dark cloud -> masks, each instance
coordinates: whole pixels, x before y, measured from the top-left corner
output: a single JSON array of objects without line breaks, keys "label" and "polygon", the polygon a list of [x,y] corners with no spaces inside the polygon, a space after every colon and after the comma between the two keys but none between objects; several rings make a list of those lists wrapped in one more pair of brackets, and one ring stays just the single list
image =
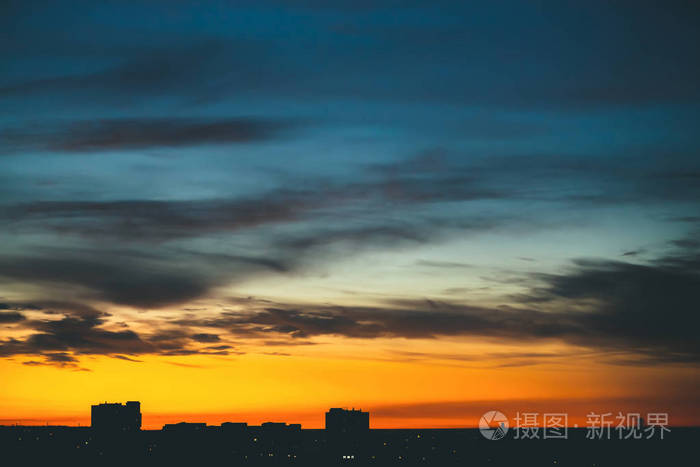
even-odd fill
[{"label": "dark cloud", "polygon": [[[96,243],[84,243],[84,249],[52,247],[33,249],[22,255],[0,254],[0,275],[11,280],[53,285],[66,284],[81,287],[86,298],[150,308],[185,302],[204,295],[214,287],[262,273],[294,273],[305,265],[356,250],[424,243],[448,232],[484,232],[509,220],[495,217],[473,216],[458,219],[409,215],[387,219],[382,213],[387,201],[401,206],[446,199],[447,195],[438,189],[439,180],[429,189],[422,185],[417,196],[408,195],[411,185],[406,182],[401,195],[387,195],[386,180],[382,179],[373,184],[319,184],[293,190],[274,190],[252,198],[190,201],[96,201],[32,202],[0,207],[0,219],[4,220],[7,229],[14,232],[76,234]],[[248,233],[257,228],[255,241],[249,246],[241,239],[243,246],[230,251],[195,251],[172,247],[163,242],[185,238],[198,238],[224,233]],[[104,248],[104,239],[129,241],[129,249],[114,251]],[[364,221],[346,223],[345,209],[361,213]],[[479,191],[466,195],[470,188],[464,188],[452,198],[456,200],[470,197]],[[282,229],[292,224],[294,229]]]},{"label": "dark cloud", "polygon": [[79,359],[69,353],[63,352],[53,352],[51,353],[44,353],[39,355],[44,359],[40,361],[32,360],[22,362],[23,365],[32,366],[53,366],[55,367],[71,369],[75,371],[92,371],[88,369],[78,366]]},{"label": "dark cloud", "polygon": [[637,249],[639,250],[632,250],[624,252],[623,252],[621,256],[636,256],[642,253],[646,250],[642,249]]},{"label": "dark cloud", "polygon": [[0,207],[0,218],[7,221],[9,227],[21,230],[51,230],[61,233],[75,233],[92,237],[117,237],[123,239],[163,241],[167,239],[202,235],[223,231],[234,231],[272,223],[289,222],[296,220],[313,209],[321,206],[322,202],[311,192],[281,190],[268,193],[257,198],[174,201],[125,200],[121,201],[70,201],[62,202],[40,201]]},{"label": "dark cloud", "polygon": [[95,317],[77,317],[66,316],[57,320],[31,320],[23,325],[36,332],[22,341],[12,340],[0,343],[0,354],[5,356],[15,354],[42,354],[48,352],[63,352],[72,351],[77,353],[94,354],[129,353],[145,353],[153,350],[153,346],[145,342],[134,332],[130,330],[118,331],[109,331],[100,326],[105,323],[103,318]]},{"label": "dark cloud", "polygon": [[439,361],[443,361],[451,366],[455,362],[459,362],[471,366],[493,366],[499,368],[528,366],[542,364],[562,363],[566,364],[568,360],[574,357],[593,357],[598,358],[605,353],[601,352],[587,352],[579,350],[572,352],[489,352],[474,354],[455,354],[420,352],[410,351],[393,351],[392,354],[400,358],[404,361],[418,361],[422,360]]},{"label": "dark cloud", "polygon": [[209,350],[221,351],[226,350],[233,349],[233,347],[229,345],[218,345],[216,346],[210,346],[206,348]]},{"label": "dark cloud", "polygon": [[[696,332],[700,321],[692,306],[700,286],[700,257],[687,255],[682,257],[669,256],[645,265],[612,261],[576,261],[570,272],[565,274],[532,274],[528,280],[530,292],[510,298],[511,306],[495,307],[478,307],[456,302],[395,300],[383,306],[371,307],[299,305],[252,303],[248,312],[225,312],[214,318],[188,318],[177,321],[178,325],[217,328],[245,337],[285,336],[293,340],[325,335],[334,335],[352,338],[400,337],[405,338],[435,338],[441,336],[468,336],[525,341],[555,339],[582,347],[630,354],[629,363],[674,362],[679,363],[700,362],[700,340]],[[616,363],[624,362],[625,358],[616,358]]]},{"label": "dark cloud", "polygon": [[274,347],[287,346],[298,346],[315,345],[319,344],[317,342],[306,340],[296,339],[292,341],[286,340],[267,340],[262,343],[266,346]]},{"label": "dark cloud", "polygon": [[48,353],[44,354],[44,356],[48,362],[57,363],[74,363],[78,361],[75,357],[67,353],[63,352],[58,352],[56,353]]},{"label": "dark cloud", "polygon": [[225,345],[201,348],[190,347],[191,340],[203,343],[221,342],[217,335],[206,333],[191,334],[182,328],[163,330],[151,335],[141,335],[129,329],[115,331],[108,329],[107,314],[98,313],[89,315],[84,313],[76,315],[62,310],[60,319],[47,319],[25,320],[21,323],[23,328],[31,330],[33,333],[22,339],[11,338],[0,341],[0,357],[7,357],[15,355],[39,355],[45,360],[24,362],[29,365],[75,366],[81,355],[108,355],[114,358],[135,362],[141,362],[134,355],[152,354],[170,356],[180,356],[201,354],[214,355],[228,355],[233,347]]},{"label": "dark cloud", "polygon": [[90,305],[85,303],[73,301],[64,301],[53,299],[51,300],[40,300],[33,306],[35,310],[41,310],[43,314],[54,315],[63,315],[80,318],[105,318],[111,316],[109,313],[101,311]]},{"label": "dark cloud", "polygon": [[550,154],[527,154],[484,157],[477,155],[467,155],[437,147],[400,161],[367,166],[368,182],[356,184],[358,193],[377,193],[378,197],[389,202],[407,204],[482,201],[557,203],[579,208],[681,201],[696,205],[700,193],[699,184],[687,174],[697,172],[697,164],[689,154],[674,154],[665,160],[660,154],[647,150],[648,164],[633,164],[623,155],[607,159]]},{"label": "dark cloud", "polygon": [[465,269],[473,268],[473,266],[469,264],[460,262],[442,261],[419,260],[415,262],[417,266],[421,266],[433,268],[459,269]]},{"label": "dark cloud", "polygon": [[141,360],[136,359],[123,355],[114,355],[111,357],[123,360],[132,362],[136,362],[140,363],[143,361]]},{"label": "dark cloud", "polygon": [[[394,239],[423,242],[434,231],[453,225],[460,229],[487,228],[525,217],[511,214],[509,219],[499,219],[495,213],[478,215],[466,209],[478,202],[498,201],[514,207],[509,212],[520,213],[515,207],[520,202],[559,203],[564,207],[591,208],[611,205],[671,201],[697,202],[700,197],[699,185],[685,180],[677,180],[660,170],[632,169],[613,162],[548,156],[483,158],[467,163],[435,149],[406,160],[368,166],[360,176],[361,181],[287,180],[288,189],[275,189],[256,195],[231,199],[175,200],[38,201],[0,205],[0,218],[12,233],[47,231],[98,239],[109,238],[142,242],[194,237],[253,228],[316,222],[317,226],[309,225],[293,238],[275,239],[275,243],[295,249],[306,249],[320,244],[346,241],[390,243]],[[270,268],[284,269],[282,262],[264,258]],[[420,209],[435,207],[429,220]],[[389,210],[393,215],[390,223],[386,221]]]},{"label": "dark cloud", "polygon": [[50,256],[20,257],[6,256],[0,257],[0,275],[9,278],[57,286],[68,284],[88,288],[87,296],[91,296],[95,299],[141,307],[156,307],[184,301],[200,296],[206,292],[213,283],[201,274],[194,274],[177,266],[155,259],[120,258],[103,251],[101,256],[91,259],[82,254],[76,254],[72,256]]},{"label": "dark cloud", "polygon": [[[189,337],[197,342],[208,343],[213,343],[218,342],[221,340],[218,335],[214,334],[204,333],[197,333],[199,334],[194,334]],[[219,350],[226,350],[224,349],[216,349]]]},{"label": "dark cloud", "polygon": [[158,345],[162,346],[166,346],[168,342],[176,342],[176,346],[180,346],[180,342],[184,339],[188,337],[186,330],[180,329],[161,329],[154,333],[149,336],[149,341],[159,343]]},{"label": "dark cloud", "polygon": [[[309,265],[376,248],[403,248],[453,237],[499,230],[518,231],[552,226],[527,209],[515,209],[520,201],[555,202],[566,209],[582,202],[584,207],[593,207],[597,201],[581,200],[586,195],[569,196],[572,180],[610,177],[616,187],[608,189],[604,202],[626,202],[638,194],[625,189],[630,180],[651,180],[649,173],[640,179],[612,163],[544,157],[479,159],[467,165],[454,161],[444,150],[434,150],[405,161],[364,167],[365,182],[301,182],[293,189],[275,189],[245,198],[204,200],[40,201],[0,206],[0,219],[11,233],[53,233],[65,238],[75,234],[88,241],[83,250],[72,248],[39,248],[0,256],[0,275],[11,280],[53,285],[66,284],[79,287],[86,298],[148,308],[184,303],[207,294],[212,288],[263,274],[294,274]],[[203,238],[239,234],[231,248],[219,246],[205,251],[185,250],[166,243],[174,240]],[[683,189],[686,201],[696,188],[674,182],[674,190],[656,190],[657,194],[677,199]],[[512,203],[513,209],[485,212],[473,203],[495,200]],[[128,248],[117,252],[104,249],[105,241],[125,241]],[[644,202],[654,200],[653,195],[639,195]],[[602,176],[599,171],[602,165],[608,168]]]},{"label": "dark cloud", "polygon": [[700,223],[700,216],[684,216],[686,217],[682,217],[671,219],[678,222],[690,223],[692,224],[696,223]]},{"label": "dark cloud", "polygon": [[[476,337],[520,342],[556,340],[601,352],[602,361],[627,365],[648,365],[662,363],[700,363],[700,339],[695,331],[700,323],[694,309],[689,307],[700,288],[700,258],[691,251],[682,251],[683,255],[665,257],[643,264],[615,261],[577,260],[568,272],[559,274],[530,274],[525,281],[529,291],[509,298],[510,306],[481,307],[453,301],[395,299],[376,306],[343,306],[275,303],[268,300],[234,300],[243,311],[225,311],[213,316],[200,317],[195,314],[166,321],[167,325],[152,335],[139,335],[128,329],[116,331],[105,329],[106,317],[98,312],[83,311],[51,320],[24,320],[19,324],[35,332],[23,340],[9,339],[0,344],[0,355],[95,354],[123,355],[154,354],[176,356],[199,354],[224,355],[232,353],[228,344],[200,349],[191,347],[190,342],[209,343],[221,342],[221,334],[262,340],[266,346],[303,345],[313,344],[313,337],[332,335],[350,338],[417,338],[430,339],[448,336]],[[520,354],[508,364],[529,365],[544,355]],[[192,332],[192,329],[216,329],[218,332]]]},{"label": "dark cloud", "polygon": [[23,311],[28,310],[35,311],[43,309],[40,306],[29,303],[0,303],[0,310],[4,310]]},{"label": "dark cloud", "polygon": [[397,222],[391,225],[373,225],[343,228],[322,228],[309,232],[280,239],[277,244],[285,250],[299,253],[335,245],[342,244],[346,247],[351,246],[358,246],[379,245],[384,246],[408,243],[424,243],[430,238],[432,229],[427,228],[414,222]]},{"label": "dark cloud", "polygon": [[282,131],[291,127],[291,122],[276,121],[251,118],[209,119],[160,118],[132,118],[128,119],[109,119],[73,122],[63,124],[34,122],[29,126],[16,129],[8,129],[0,130],[0,137],[6,152],[17,152],[31,150],[77,152],[89,152],[159,147],[176,147],[206,144],[245,143],[270,140],[279,136]]},{"label": "dark cloud", "polygon": [[22,321],[26,319],[25,316],[18,312],[13,311],[11,312],[0,312],[0,324],[14,323]]},{"label": "dark cloud", "polygon": [[339,224],[335,227],[320,226],[297,233],[293,233],[275,238],[273,243],[282,252],[292,258],[302,254],[307,258],[318,258],[322,261],[326,261],[330,258],[348,255],[354,252],[377,248],[394,249],[439,241],[453,236],[477,234],[494,230],[509,225],[528,225],[530,221],[507,215],[488,215],[475,214],[462,216],[459,218],[444,218],[428,215],[417,215],[387,219],[382,217],[371,217],[367,220],[350,225]]},{"label": "dark cloud", "polygon": [[[273,260],[262,257],[250,256],[192,251],[161,246],[153,248],[136,245],[132,248],[112,250],[99,245],[90,246],[86,244],[84,248],[36,247],[29,255],[0,255],[0,278],[5,282],[29,282],[38,284],[58,298],[62,297],[72,300],[77,297],[87,302],[100,301],[127,305],[139,308],[158,308],[170,305],[185,303],[204,295],[215,287],[249,279],[263,273],[285,273],[294,270],[296,262],[290,252],[271,249],[264,254],[273,255]],[[77,312],[83,305],[78,305],[70,310],[72,314]],[[50,311],[51,303],[44,302]]]},{"label": "dark cloud", "polygon": [[[158,43],[152,35],[146,35],[138,45],[132,44],[128,38],[110,49],[114,53],[110,64],[104,65],[104,60],[93,62],[101,64],[98,68],[91,64],[85,72],[61,71],[55,74],[43,73],[36,77],[31,76],[22,80],[6,81],[0,88],[0,99],[25,99],[46,96],[54,96],[53,102],[69,102],[74,106],[93,107],[99,105],[120,108],[129,107],[166,96],[187,103],[202,102],[227,95],[235,91],[248,92],[281,79],[279,71],[274,69],[274,65],[265,59],[266,47],[252,41],[238,41],[230,39],[214,39],[190,38],[183,40],[171,37]],[[75,56],[84,54],[89,49],[83,41],[73,39],[65,41],[63,50],[52,51],[51,56],[55,56],[56,52]],[[96,54],[104,59],[105,49],[101,48]],[[18,41],[21,48],[24,41]]]},{"label": "dark cloud", "polygon": [[673,244],[681,248],[700,248],[700,241],[696,238],[683,238],[685,239],[680,239],[672,241]]},{"label": "dark cloud", "polygon": [[682,256],[670,256],[659,259],[649,264],[634,264],[625,262],[581,260],[576,262],[576,269],[569,274],[555,275],[539,275],[546,285],[532,291],[532,295],[522,298],[527,303],[537,303],[543,306],[589,308],[593,311],[570,313],[586,332],[570,338],[581,343],[632,348],[660,359],[697,360],[700,355],[700,339],[695,331],[700,325],[700,318],[692,308],[700,286],[700,257],[693,253],[685,251]]},{"label": "dark cloud", "polygon": [[[397,8],[394,1],[371,7],[314,6],[310,14],[295,3],[270,11],[270,5],[254,5],[258,16],[253,26],[223,27],[201,20],[208,5],[179,4],[142,9],[131,7],[116,12],[107,4],[100,13],[78,20],[52,8],[24,14],[21,21],[12,18],[0,50],[10,58],[9,64],[21,69],[27,59],[49,63],[5,80],[0,87],[0,96],[24,102],[31,97],[38,105],[57,102],[86,107],[123,107],[163,105],[163,101],[189,104],[263,95],[277,101],[292,99],[419,102],[457,103],[469,107],[564,108],[568,110],[595,107],[654,105],[697,102],[700,70],[694,59],[698,54],[697,9],[674,6],[661,9],[647,5],[597,4],[593,7],[564,7],[553,1],[545,5],[512,2],[504,12],[481,5],[457,2]],[[279,34],[280,27],[304,30],[315,39],[311,48],[306,34]],[[169,17],[188,17],[187,28],[173,30]],[[410,11],[386,22],[383,12],[392,8]],[[44,27],[48,16],[73,34]],[[222,21],[238,12],[217,5]],[[316,21],[320,9],[324,18],[344,18],[336,21]],[[103,21],[99,18],[125,15],[122,21]],[[94,12],[95,6],[75,7]],[[88,42],[72,36],[93,38]],[[142,18],[132,25],[131,17]]]},{"label": "dark cloud", "polygon": [[[249,256],[203,253],[169,249],[162,247],[152,250],[144,248],[133,248],[129,250],[111,250],[97,247],[81,249],[67,248],[54,248],[34,249],[31,255],[0,255],[0,277],[4,277],[6,281],[20,281],[40,284],[48,290],[53,289],[57,296],[77,295],[87,300],[97,300],[143,308],[155,308],[186,302],[205,295],[213,288],[240,280],[247,280],[257,274],[266,273],[291,273],[298,269],[299,253],[331,243],[352,242],[365,248],[400,237],[402,231],[397,229],[372,229],[372,236],[356,232],[336,232],[336,236],[295,238],[287,243],[272,243],[266,254],[273,255],[273,259]],[[394,237],[388,236],[387,232],[394,233]],[[381,234],[381,238],[373,237]]]},{"label": "dark cloud", "polygon": [[309,306],[297,309],[269,308],[249,314],[225,313],[217,319],[193,320],[185,319],[178,322],[184,325],[206,326],[229,329],[235,335],[258,337],[269,334],[284,335],[293,338],[306,338],[323,335],[337,335],[354,338],[400,337],[409,338],[434,338],[438,336],[479,335],[508,338],[539,337],[556,337],[569,331],[574,332],[579,325],[565,315],[558,317],[558,323],[552,321],[541,312],[525,309],[504,310],[476,307],[460,304],[429,301],[397,301],[393,307],[349,307],[333,306],[319,307]]}]

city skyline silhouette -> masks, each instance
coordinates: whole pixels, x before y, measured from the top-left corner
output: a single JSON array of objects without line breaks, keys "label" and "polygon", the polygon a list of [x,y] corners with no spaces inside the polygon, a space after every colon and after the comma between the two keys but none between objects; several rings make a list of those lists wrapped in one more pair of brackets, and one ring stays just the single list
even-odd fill
[{"label": "city skyline silhouette", "polygon": [[675,428],[666,430],[666,435],[655,433],[645,434],[650,428],[640,421],[621,428],[617,435],[603,437],[605,428],[574,428],[544,425],[537,427],[542,433],[533,437],[533,428],[512,427],[518,433],[508,437],[508,422],[501,413],[488,412],[484,415],[499,420],[496,431],[490,423],[478,429],[373,429],[370,425],[370,414],[359,409],[331,408],[326,412],[324,429],[303,429],[301,425],[282,422],[265,422],[257,426],[242,422],[224,422],[217,426],[193,422],[166,424],[159,430],[141,430],[142,417],[140,401],[98,403],[91,406],[91,423],[89,427],[45,426],[0,426],[0,449],[6,459],[24,463],[49,462],[58,458],[63,462],[77,464],[96,462],[127,462],[138,465],[170,465],[174,462],[230,462],[239,465],[462,465],[466,462],[487,462],[493,465],[510,465],[517,460],[526,465],[549,463],[569,465],[586,465],[603,461],[612,465],[616,462],[646,463],[672,459],[685,459],[694,447],[693,441],[700,433],[700,428]]}]

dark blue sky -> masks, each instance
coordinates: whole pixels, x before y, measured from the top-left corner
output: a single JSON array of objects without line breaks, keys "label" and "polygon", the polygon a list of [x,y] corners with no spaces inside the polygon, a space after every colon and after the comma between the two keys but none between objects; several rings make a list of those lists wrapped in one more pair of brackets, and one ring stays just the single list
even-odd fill
[{"label": "dark blue sky", "polygon": [[[450,334],[505,335],[518,338],[553,337],[606,349],[619,348],[687,362],[700,355],[697,339],[686,334],[691,291],[698,283],[698,224],[700,220],[700,121],[699,10],[695,2],[172,2],[3,2],[0,20],[0,295],[11,323],[23,310],[56,308],[68,318],[76,306],[141,310],[204,303],[215,317],[222,297],[254,296],[340,319],[328,329],[294,315],[251,318],[250,327],[263,323],[282,336],[326,334],[373,336],[349,315],[316,305],[388,307],[387,313],[433,313],[422,301],[450,303],[448,321],[416,319],[413,327],[357,309],[363,320],[380,320],[380,334],[401,336]],[[585,319],[545,315],[543,327],[505,326],[501,306],[520,308],[536,314],[588,306],[596,304]],[[5,355],[81,348],[76,341],[53,347],[30,340],[4,342]],[[639,326],[639,316],[654,323],[670,289],[676,303],[653,332]],[[119,318],[81,323],[86,334]],[[631,302],[638,303],[640,315],[627,314]],[[654,295],[648,284],[669,284]],[[155,347],[133,347],[132,352],[155,352]],[[109,353],[91,344],[83,352]],[[629,280],[627,289],[612,286]]]}]

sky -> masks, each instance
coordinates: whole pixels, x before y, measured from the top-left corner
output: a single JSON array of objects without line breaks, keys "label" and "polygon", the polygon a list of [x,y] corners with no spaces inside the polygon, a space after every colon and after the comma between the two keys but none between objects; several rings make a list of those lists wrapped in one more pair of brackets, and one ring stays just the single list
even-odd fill
[{"label": "sky", "polygon": [[700,289],[700,28],[700,10],[695,2],[517,2],[281,1],[1,2],[0,25],[0,423],[89,423],[89,404],[140,399],[146,428],[173,421],[288,421],[321,428],[327,407],[360,407],[371,412],[372,427],[473,427],[483,412],[570,412],[570,424],[592,411],[669,413],[671,425],[700,425],[700,323],[697,294]]}]

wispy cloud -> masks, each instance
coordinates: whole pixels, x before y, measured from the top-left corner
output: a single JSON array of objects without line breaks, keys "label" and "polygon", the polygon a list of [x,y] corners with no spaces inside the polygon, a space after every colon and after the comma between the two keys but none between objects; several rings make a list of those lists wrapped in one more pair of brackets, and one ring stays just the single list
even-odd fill
[{"label": "wispy cloud", "polygon": [[205,118],[133,118],[92,120],[63,123],[49,122],[34,122],[24,127],[0,130],[0,136],[3,141],[0,151],[12,153],[31,151],[92,152],[137,149],[159,147],[179,147],[201,145],[247,143],[266,141],[280,137],[284,130],[290,130],[293,122],[255,118],[203,119]]}]

